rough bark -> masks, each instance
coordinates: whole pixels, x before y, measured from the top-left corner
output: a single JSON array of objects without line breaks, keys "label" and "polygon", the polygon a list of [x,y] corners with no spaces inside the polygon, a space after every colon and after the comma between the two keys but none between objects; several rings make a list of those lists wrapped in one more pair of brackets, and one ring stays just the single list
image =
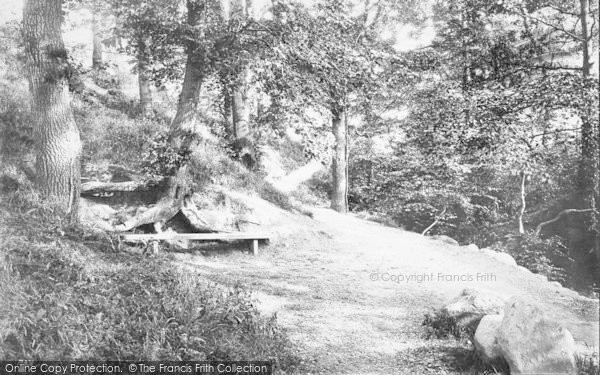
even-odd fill
[{"label": "rough bark", "polygon": [[[599,198],[600,180],[600,131],[597,117],[594,119],[594,109],[585,107],[580,109],[580,116],[582,121],[581,130],[581,155],[579,173],[579,191],[582,198],[584,207],[597,208],[600,206]],[[585,78],[590,76],[592,64],[591,55],[592,48],[589,24],[589,0],[580,0],[580,16],[583,57],[582,66],[582,73]],[[597,212],[593,215],[591,225],[595,235],[595,249],[598,263],[600,266],[600,218]]]},{"label": "rough bark", "polygon": [[333,182],[331,204],[331,208],[341,213],[346,213],[348,210],[348,200],[347,196],[348,188],[347,150],[347,118],[345,108],[336,108],[332,110],[332,128],[335,140],[333,160]]},{"label": "rough bark", "polygon": [[33,100],[32,109],[34,113],[34,133],[36,141],[36,182],[43,195],[55,197],[71,218],[76,219],[79,201],[81,144],[79,132],[72,113],[68,82],[69,66],[61,32],[62,17],[62,0],[27,0],[24,5],[23,18],[23,30],[26,58],[26,67],[30,90]]},{"label": "rough bark", "polygon": [[[210,133],[209,129],[199,120],[197,112],[201,88],[205,77],[205,57],[200,47],[197,43],[190,41],[186,47],[187,57],[183,84],[179,97],[177,111],[175,116],[171,124],[171,144],[176,148],[189,148],[191,143],[191,134],[205,140],[214,138]],[[186,4],[188,13],[187,18],[187,22],[190,27],[193,27],[199,23],[204,10],[203,2],[191,0],[187,0]]]},{"label": "rough bark", "polygon": [[102,67],[103,59],[103,55],[102,36],[100,24],[99,20],[96,14],[94,12],[92,23],[93,42],[92,63],[92,69],[99,69]]}]

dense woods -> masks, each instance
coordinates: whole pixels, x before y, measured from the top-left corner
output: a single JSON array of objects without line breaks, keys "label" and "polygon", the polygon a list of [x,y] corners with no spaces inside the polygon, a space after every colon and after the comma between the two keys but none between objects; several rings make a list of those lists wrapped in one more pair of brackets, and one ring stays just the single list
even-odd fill
[{"label": "dense woods", "polygon": [[[56,203],[58,220],[76,223],[88,207],[81,207],[82,181],[94,180],[102,168],[116,165],[125,179],[84,186],[83,196],[113,195],[116,190],[141,192],[156,188],[154,200],[104,228],[109,238],[119,231],[169,224],[183,214],[187,226],[192,215],[206,214],[189,205],[199,194],[205,198],[213,185],[251,191],[289,211],[305,212],[307,206],[324,205],[338,212],[357,215],[428,236],[447,235],[462,244],[496,248],[513,256],[518,264],[589,296],[597,296],[600,267],[600,146],[598,34],[598,0],[431,0],[316,0],[308,2],[287,0],[25,0],[21,22],[6,23],[0,29],[0,163],[0,188],[12,201],[23,201],[27,188],[44,203],[47,198]],[[315,161],[318,166],[287,191],[273,177],[273,152],[290,174]],[[257,347],[242,356],[273,354],[284,340],[279,334],[273,347],[260,342],[273,339],[268,327],[256,322]],[[83,24],[92,32],[86,47],[72,42],[65,47],[64,37]],[[134,75],[133,92],[125,93],[125,81]],[[179,343],[189,351],[180,358],[193,358],[190,345]],[[237,303],[244,299],[237,294],[223,303]],[[213,230],[214,222],[202,217],[203,224]],[[231,348],[210,354],[216,359]],[[294,362],[286,356],[280,363]]]}]

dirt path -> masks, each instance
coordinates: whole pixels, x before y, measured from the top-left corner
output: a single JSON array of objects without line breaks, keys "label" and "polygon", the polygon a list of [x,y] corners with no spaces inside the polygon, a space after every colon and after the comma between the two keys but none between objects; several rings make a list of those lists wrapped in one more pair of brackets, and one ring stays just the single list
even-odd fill
[{"label": "dirt path", "polygon": [[[557,287],[522,269],[500,263],[480,252],[448,245],[424,238],[420,235],[341,215],[327,209],[316,209],[314,219],[279,212],[271,207],[261,207],[269,209],[270,229],[276,236],[268,247],[262,247],[260,256],[254,257],[239,252],[211,253],[207,256],[178,254],[177,259],[185,266],[196,270],[212,280],[229,285],[239,282],[255,292],[261,310],[267,313],[277,313],[280,323],[287,327],[292,338],[301,348],[301,356],[307,359],[303,366],[305,373],[346,374],[368,374],[461,373],[463,361],[469,352],[452,341],[424,340],[421,324],[424,314],[440,307],[467,287],[490,291],[508,297],[512,295],[526,295],[543,305],[547,312],[566,324],[577,340],[598,347],[598,304],[564,288]],[[461,276],[472,281],[447,281],[448,275]]]}]

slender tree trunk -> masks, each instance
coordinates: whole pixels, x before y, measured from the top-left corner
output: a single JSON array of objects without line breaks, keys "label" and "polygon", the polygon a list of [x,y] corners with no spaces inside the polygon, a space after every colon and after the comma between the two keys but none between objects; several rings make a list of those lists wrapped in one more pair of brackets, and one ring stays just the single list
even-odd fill
[{"label": "slender tree trunk", "polygon": [[331,207],[335,210],[342,213],[348,212],[348,200],[347,195],[348,191],[347,138],[347,117],[345,108],[332,109],[332,128],[335,140],[333,163],[333,185],[331,203]]},{"label": "slender tree trunk", "polygon": [[230,90],[229,85],[225,82],[223,85],[222,93],[223,97],[223,102],[222,115],[225,122],[226,133],[229,139],[235,139],[235,131],[233,113],[233,99]]},{"label": "slender tree trunk", "polygon": [[236,83],[232,90],[232,101],[234,133],[236,139],[248,138],[250,134],[250,112],[248,103],[247,88],[247,81],[245,78],[246,73],[242,73],[245,75],[240,80],[240,82]]},{"label": "slender tree trunk", "polygon": [[92,69],[101,69],[103,61],[102,51],[103,53],[102,39],[100,23],[94,11],[92,23],[93,40]]},{"label": "slender tree trunk", "polygon": [[57,198],[61,205],[72,219],[76,219],[79,201],[81,143],[78,129],[73,116],[67,78],[69,69],[67,59],[67,55],[62,38],[61,27],[63,17],[61,0],[25,0],[23,15],[23,30],[26,58],[26,67],[30,90],[33,99],[34,131],[36,142],[36,183],[44,195]]},{"label": "slender tree trunk", "polygon": [[525,213],[526,207],[526,189],[525,191],[527,175],[523,169],[520,174],[521,178],[520,187],[520,191],[521,205],[518,217],[519,234],[524,236],[525,232],[523,221],[523,218]]},{"label": "slender tree trunk", "polygon": [[588,13],[589,9],[589,0],[580,0],[580,18],[582,30],[582,35],[583,43],[582,41],[583,57],[583,75],[586,77],[590,75],[591,63],[590,57],[591,49],[591,39],[589,33],[588,23],[589,19]]},{"label": "slender tree trunk", "polygon": [[141,57],[138,61],[138,75],[139,91],[140,105],[142,116],[146,117],[150,117],[153,113],[152,104],[152,93],[150,87],[150,83],[149,74],[145,63]]}]

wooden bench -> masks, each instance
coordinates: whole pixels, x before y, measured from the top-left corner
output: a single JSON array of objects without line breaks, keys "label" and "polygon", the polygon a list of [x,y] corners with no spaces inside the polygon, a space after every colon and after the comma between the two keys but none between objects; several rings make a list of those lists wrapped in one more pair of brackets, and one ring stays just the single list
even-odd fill
[{"label": "wooden bench", "polygon": [[250,248],[253,255],[258,255],[258,240],[268,240],[270,236],[260,233],[247,233],[243,232],[231,233],[182,233],[164,232],[166,233],[148,234],[139,234],[129,233],[121,235],[122,240],[126,242],[149,242],[153,241],[157,242],[163,240],[190,240],[205,241],[228,240],[249,240]]}]

